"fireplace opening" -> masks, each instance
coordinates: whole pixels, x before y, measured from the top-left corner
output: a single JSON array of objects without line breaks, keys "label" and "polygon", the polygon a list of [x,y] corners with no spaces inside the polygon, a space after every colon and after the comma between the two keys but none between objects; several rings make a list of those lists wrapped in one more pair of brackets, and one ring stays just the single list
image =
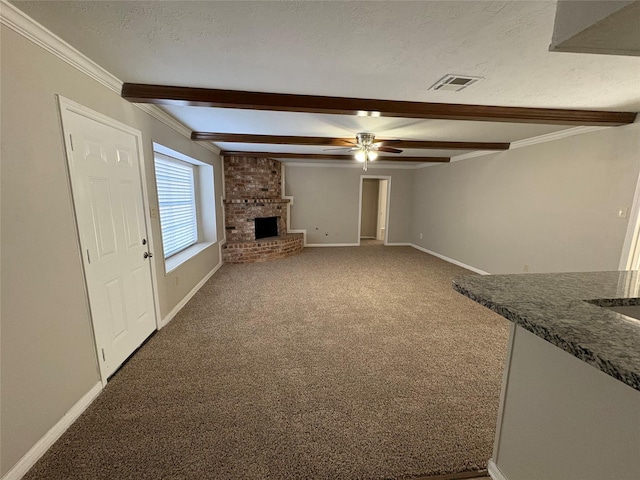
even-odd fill
[{"label": "fireplace opening", "polygon": [[278,221],[277,221],[279,217],[275,216],[271,217],[263,217],[254,219],[255,223],[255,239],[258,239],[278,236]]}]

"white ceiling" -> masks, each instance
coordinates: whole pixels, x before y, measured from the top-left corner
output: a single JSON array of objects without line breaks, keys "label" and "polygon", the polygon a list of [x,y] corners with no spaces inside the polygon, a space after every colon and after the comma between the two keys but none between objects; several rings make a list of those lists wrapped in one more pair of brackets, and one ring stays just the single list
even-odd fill
[{"label": "white ceiling", "polygon": [[[286,2],[244,1],[115,2],[111,1],[17,1],[12,3],[124,82],[255,91],[449,103],[626,111],[640,111],[640,57],[549,52],[556,8],[555,1],[397,1],[375,2],[302,1]],[[162,107],[192,130],[233,133],[353,137],[359,131],[374,131],[378,137],[429,140],[510,142],[569,128],[562,126],[360,117],[191,107]],[[447,73],[484,77],[481,81],[460,92],[431,91],[427,88]],[[235,150],[274,151],[275,146],[232,144],[219,146]],[[425,151],[428,155],[459,154],[465,151]],[[421,151],[405,149],[405,154],[416,157]],[[303,150],[322,153],[323,146]]]}]

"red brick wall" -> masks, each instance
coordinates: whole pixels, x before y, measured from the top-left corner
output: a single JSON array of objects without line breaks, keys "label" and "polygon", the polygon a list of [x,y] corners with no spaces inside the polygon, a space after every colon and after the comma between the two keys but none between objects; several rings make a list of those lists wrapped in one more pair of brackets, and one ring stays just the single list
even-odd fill
[{"label": "red brick wall", "polygon": [[225,225],[227,242],[243,242],[255,240],[255,227],[254,218],[278,216],[278,232],[279,236],[287,235],[287,200],[281,198],[282,191],[281,180],[281,163],[275,160],[266,158],[238,157],[225,157],[224,162],[225,192]]},{"label": "red brick wall", "polygon": [[[286,234],[288,200],[282,199],[281,164],[275,160],[264,158],[240,157],[224,157],[225,196],[225,224],[227,241],[223,249],[223,261],[231,263],[259,262],[289,256],[300,252],[303,248],[303,234]],[[255,217],[278,217],[278,237],[255,240]]]},{"label": "red brick wall", "polygon": [[287,257],[300,252],[303,248],[303,234],[288,234],[287,236],[274,239],[265,239],[249,242],[234,242],[225,244],[223,248],[223,259],[225,263],[246,263],[259,262]]},{"label": "red brick wall", "polygon": [[281,182],[281,165],[279,161],[266,158],[238,157],[225,157],[224,162],[225,194],[227,200],[238,199],[278,199],[282,197]]},{"label": "red brick wall", "polygon": [[287,222],[287,210],[286,205],[289,200],[277,199],[247,199],[247,201],[235,200],[226,199],[225,202],[225,214],[227,241],[249,241],[255,239],[255,226],[254,219],[257,217],[270,217],[274,216],[278,217],[278,232],[280,236],[287,234],[286,228]]}]

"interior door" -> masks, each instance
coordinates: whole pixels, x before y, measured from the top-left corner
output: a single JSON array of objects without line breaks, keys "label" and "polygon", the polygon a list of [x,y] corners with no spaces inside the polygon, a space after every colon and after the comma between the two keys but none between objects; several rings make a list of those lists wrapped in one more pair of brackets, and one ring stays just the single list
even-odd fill
[{"label": "interior door", "polygon": [[63,109],[62,114],[72,188],[90,306],[101,373],[104,382],[129,357],[156,328],[156,314],[154,305],[149,246],[144,213],[140,168],[140,157],[136,135],[75,112]]}]

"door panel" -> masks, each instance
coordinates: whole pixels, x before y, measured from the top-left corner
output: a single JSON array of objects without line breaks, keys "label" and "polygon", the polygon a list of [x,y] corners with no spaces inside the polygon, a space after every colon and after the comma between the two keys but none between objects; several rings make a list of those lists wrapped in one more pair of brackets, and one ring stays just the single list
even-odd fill
[{"label": "door panel", "polygon": [[95,233],[97,249],[100,259],[105,260],[109,257],[116,254],[116,241],[114,220],[112,214],[113,207],[112,206],[109,184],[107,180],[98,178],[90,178],[89,183],[90,199],[92,211],[92,220]]},{"label": "door panel", "polygon": [[156,328],[156,314],[154,306],[150,259],[143,257],[149,246],[142,243],[147,237],[145,223],[138,148],[135,135],[69,111],[63,113],[63,125],[71,152],[69,161],[72,188],[91,310],[102,377],[108,378]]},{"label": "door panel", "polygon": [[119,191],[122,202],[122,213],[125,232],[126,245],[128,249],[136,248],[141,246],[141,238],[143,238],[140,231],[140,227],[142,220],[139,216],[137,211],[135,199],[137,192],[134,185],[130,182],[121,182]]},{"label": "door panel", "polygon": [[121,278],[116,278],[104,284],[108,301],[109,310],[109,314],[108,318],[111,329],[112,338],[117,339],[127,330],[126,313],[124,306],[124,295]]}]

